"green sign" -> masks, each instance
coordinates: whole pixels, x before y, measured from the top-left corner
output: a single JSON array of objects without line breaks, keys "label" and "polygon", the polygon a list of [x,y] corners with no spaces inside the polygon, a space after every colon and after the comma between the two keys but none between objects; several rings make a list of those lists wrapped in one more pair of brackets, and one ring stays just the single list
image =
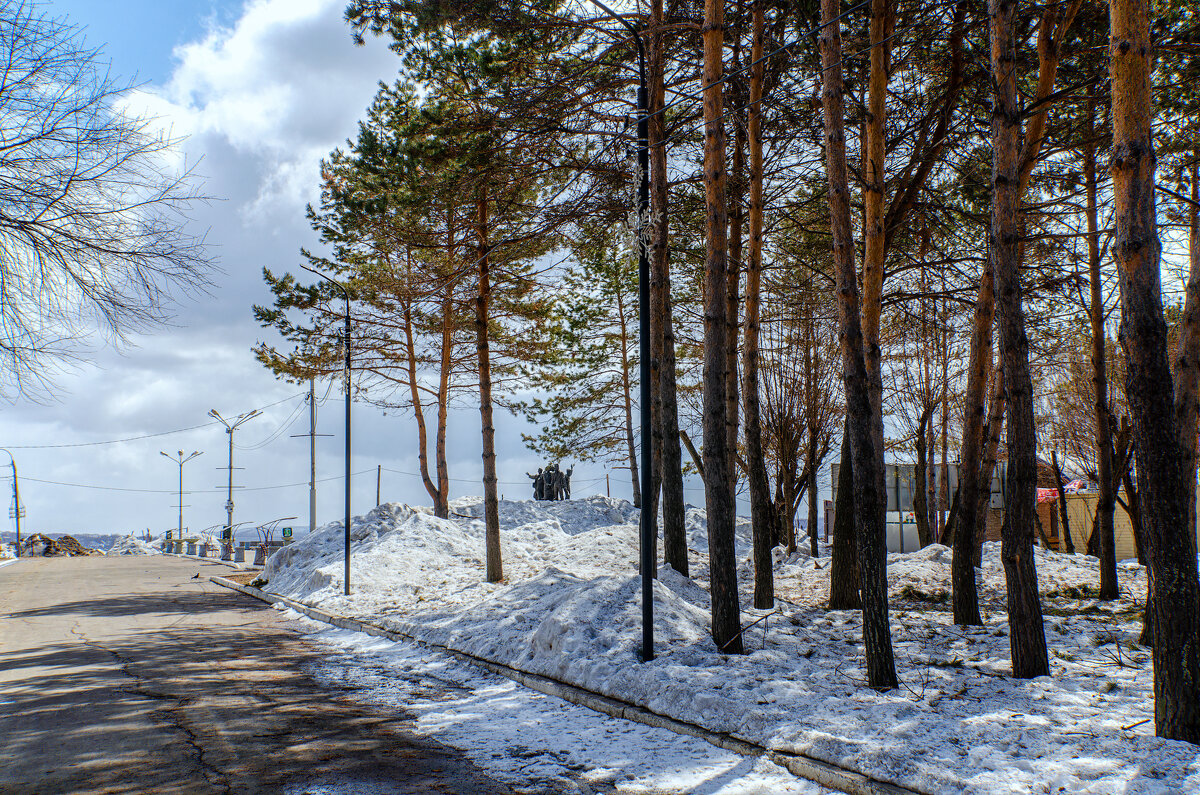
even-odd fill
[{"label": "green sign", "polygon": [[286,527],[282,528],[282,538],[291,538],[293,535],[293,529],[290,527]]}]

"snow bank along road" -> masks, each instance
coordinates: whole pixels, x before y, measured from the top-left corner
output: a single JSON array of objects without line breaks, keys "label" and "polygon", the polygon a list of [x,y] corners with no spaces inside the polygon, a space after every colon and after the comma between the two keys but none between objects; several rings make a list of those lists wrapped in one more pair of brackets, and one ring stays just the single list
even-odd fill
[{"label": "snow bank along road", "polygon": [[207,576],[230,571],[214,564],[156,555],[113,558],[29,559],[0,572],[0,738],[0,792],[282,792],[291,795],[441,792],[480,793],[694,792],[699,793],[818,793],[826,791],[762,759],[748,759],[696,739],[609,718],[462,666],[444,655],[314,625],[207,582]]},{"label": "snow bank along road", "polygon": [[319,685],[307,672],[318,660],[311,646],[299,639],[295,627],[253,600],[191,577],[229,569],[158,556],[27,559],[0,571],[0,759],[0,793],[122,792],[187,793],[225,792],[344,793],[508,792],[510,788],[485,774],[456,751],[414,735],[403,712],[378,710],[346,697],[346,689]]}]

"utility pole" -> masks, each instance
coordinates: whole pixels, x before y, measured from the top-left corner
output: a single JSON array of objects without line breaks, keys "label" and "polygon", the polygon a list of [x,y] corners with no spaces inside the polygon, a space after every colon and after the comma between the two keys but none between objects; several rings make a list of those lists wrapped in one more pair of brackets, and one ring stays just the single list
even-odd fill
[{"label": "utility pole", "polygon": [[344,536],[344,595],[350,595],[351,556],[351,458],[352,450],[351,427],[351,403],[352,331],[349,293],[341,283],[314,269],[302,265],[301,267],[327,281],[341,292],[345,301],[344,318],[344,348],[345,426],[345,513]]},{"label": "utility pole", "polygon": [[378,507],[381,503],[381,463],[377,467],[377,485],[376,504]]},{"label": "utility pole", "polygon": [[14,457],[7,449],[1,448],[9,456],[13,473],[13,508],[10,512],[10,516],[15,519],[15,533],[16,537],[15,554],[19,559],[21,553],[21,539],[20,520],[24,514],[24,509],[20,502],[19,493],[18,475]]},{"label": "utility pole", "polygon": [[316,480],[316,465],[315,438],[321,436],[331,436],[331,434],[316,434],[317,420],[317,406],[315,398],[315,379],[310,377],[310,388],[308,398],[310,409],[310,429],[308,433],[302,434],[293,434],[291,438],[308,437],[310,442],[309,520],[309,534],[315,533],[316,525]]},{"label": "utility pole", "polygon": [[229,441],[228,476],[228,482],[227,501],[225,505],[227,516],[227,522],[223,532],[222,545],[222,560],[232,560],[233,529],[233,515],[234,503],[232,499],[233,450],[233,432],[244,423],[260,415],[260,411],[256,409],[250,412],[239,415],[231,421],[224,419],[214,408],[208,414],[225,426]]},{"label": "utility pole", "polygon": [[182,509],[184,506],[182,502],[183,488],[183,464],[202,454],[202,452],[194,451],[186,457],[181,449],[175,457],[160,450],[160,454],[177,463],[179,467],[179,494],[177,537],[176,542],[182,545]]}]

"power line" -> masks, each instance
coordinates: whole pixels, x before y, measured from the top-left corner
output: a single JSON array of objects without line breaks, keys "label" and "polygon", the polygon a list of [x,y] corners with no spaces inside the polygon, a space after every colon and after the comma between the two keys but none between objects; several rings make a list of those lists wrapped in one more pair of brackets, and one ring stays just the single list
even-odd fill
[{"label": "power line", "polygon": [[[218,424],[215,420],[207,423],[173,430],[118,439],[92,442],[38,445],[4,445],[9,449],[50,449],[73,448],[123,443],[127,442],[159,437],[196,430]],[[298,393],[256,409],[260,411],[281,404],[305,393]]]},{"label": "power line", "polygon": [[[35,482],[43,484],[108,491],[178,495],[178,489],[147,489],[66,482],[35,478],[23,474],[20,480]],[[257,487],[243,487],[240,491],[262,491],[296,487],[309,485],[309,480],[304,482]],[[221,487],[215,487],[211,489],[193,489],[183,491],[184,495],[199,494],[221,493],[226,490]],[[320,478],[317,482],[322,482],[342,480],[344,475]],[[356,475],[368,474],[371,470],[363,470],[351,474]]]}]

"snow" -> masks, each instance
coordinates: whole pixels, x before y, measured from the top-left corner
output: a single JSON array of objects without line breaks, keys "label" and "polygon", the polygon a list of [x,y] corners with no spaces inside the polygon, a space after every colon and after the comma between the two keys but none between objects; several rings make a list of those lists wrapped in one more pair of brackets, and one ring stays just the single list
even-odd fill
[{"label": "snow", "polygon": [[701,792],[725,795],[788,793],[816,795],[826,789],[799,779],[767,759],[749,759],[697,739],[610,717],[522,687],[509,680],[467,666],[442,653],[320,625],[288,609],[283,616],[304,622],[311,638],[330,650],[312,670],[318,682],[342,691],[351,690],[356,700],[406,713],[412,719],[414,732],[463,751],[473,762],[517,792],[592,792],[598,787],[624,793],[671,792]]},{"label": "snow", "polygon": [[[939,546],[887,556],[893,640],[901,688],[885,694],[865,688],[859,613],[827,610],[829,557],[812,558],[805,550],[775,561],[780,612],[746,631],[747,655],[721,655],[710,639],[704,512],[690,507],[686,515],[692,580],[664,568],[654,586],[656,660],[638,663],[641,626],[640,581],[636,573],[638,512],[624,501],[595,498],[554,503],[500,502],[501,540],[506,582],[484,584],[482,505],[478,498],[456,501],[448,521],[403,505],[383,505],[352,523],[352,596],[342,596],[342,525],[331,524],[268,558],[268,589],[338,613],[369,619],[427,641],[568,682],[765,746],[808,755],[929,793],[990,792],[1162,793],[1200,790],[1200,748],[1154,737],[1152,724],[1134,725],[1152,716],[1152,675],[1148,650],[1135,645],[1141,625],[1133,597],[1145,592],[1145,572],[1132,561],[1118,569],[1124,598],[1108,604],[1093,599],[1099,572],[1094,558],[1036,550],[1053,676],[1021,681],[1010,677],[1004,587],[998,545],[986,544],[978,576],[985,627],[956,628],[948,612],[950,550]],[[749,529],[743,520],[738,526],[739,575],[746,604],[750,582]],[[764,614],[744,608],[743,626]]]},{"label": "snow", "polygon": [[161,542],[157,549],[152,542],[147,542],[137,538],[133,534],[119,538],[109,549],[106,554],[111,555],[143,555],[156,554],[161,552]]}]

